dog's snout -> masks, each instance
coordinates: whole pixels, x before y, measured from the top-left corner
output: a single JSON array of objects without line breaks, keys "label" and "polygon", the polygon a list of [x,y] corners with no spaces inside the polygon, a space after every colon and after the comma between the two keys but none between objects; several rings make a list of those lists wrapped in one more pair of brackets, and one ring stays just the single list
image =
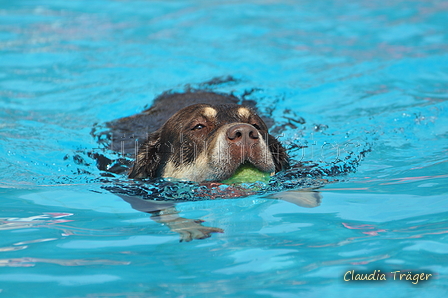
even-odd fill
[{"label": "dog's snout", "polygon": [[258,138],[259,138],[258,132],[256,128],[248,124],[238,124],[231,126],[227,131],[226,135],[229,142],[236,143],[240,143],[249,145],[258,142]]}]

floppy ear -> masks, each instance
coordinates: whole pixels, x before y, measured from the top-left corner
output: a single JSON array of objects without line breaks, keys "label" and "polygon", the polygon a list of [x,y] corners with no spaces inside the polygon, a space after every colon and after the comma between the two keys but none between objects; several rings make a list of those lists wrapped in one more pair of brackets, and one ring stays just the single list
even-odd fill
[{"label": "floppy ear", "polygon": [[147,141],[140,146],[140,147],[133,166],[129,172],[128,177],[131,178],[152,178],[157,176],[157,170],[159,166],[161,158],[159,150],[160,145],[161,131],[159,130],[150,135]]},{"label": "floppy ear", "polygon": [[286,151],[286,150],[276,138],[269,134],[268,135],[268,143],[269,149],[272,155],[275,166],[275,172],[278,172],[286,169],[289,168],[289,157]]}]

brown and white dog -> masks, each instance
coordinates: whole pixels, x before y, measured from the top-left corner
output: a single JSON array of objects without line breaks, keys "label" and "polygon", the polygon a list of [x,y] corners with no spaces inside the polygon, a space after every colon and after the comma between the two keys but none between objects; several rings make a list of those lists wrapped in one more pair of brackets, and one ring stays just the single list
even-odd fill
[{"label": "brown and white dog", "polygon": [[[250,163],[262,172],[273,174],[289,167],[288,157],[284,148],[277,139],[268,133],[268,127],[252,107],[236,104],[236,97],[209,92],[188,92],[186,93],[165,94],[157,98],[153,107],[137,115],[120,119],[109,124],[113,133],[121,138],[120,144],[115,144],[115,149],[132,147],[132,142],[125,135],[130,136],[132,131],[134,143],[136,138],[148,136],[137,152],[134,164],[129,173],[129,178],[153,178],[158,177],[173,178],[198,182],[211,181],[222,181],[231,177],[240,165]],[[186,106],[173,113],[173,109],[180,106]],[[167,119],[163,124],[159,123]],[[122,144],[126,142],[131,144]]]},{"label": "brown and white dog", "polygon": [[[288,156],[284,148],[277,139],[268,133],[268,126],[257,114],[254,102],[245,100],[238,104],[240,100],[232,95],[203,91],[179,93],[165,93],[158,97],[150,108],[136,115],[119,119],[108,123],[107,138],[112,141],[109,148],[136,159],[128,173],[129,178],[136,179],[161,177],[200,182],[218,182],[230,178],[241,165],[250,163],[262,172],[273,174],[289,167]],[[173,202],[144,200],[128,194],[118,193],[120,197],[132,205],[134,209],[152,214],[151,218],[157,222],[162,223],[181,235],[181,242],[207,238],[216,232],[224,232],[219,228],[203,226],[201,220],[194,220],[180,217]],[[310,191],[289,192],[274,196],[304,207],[313,207],[318,206],[321,198],[319,193]],[[111,161],[98,153],[95,157],[101,170],[118,173],[123,172],[126,166],[111,167]],[[98,140],[102,138],[100,133]]]},{"label": "brown and white dog", "polygon": [[199,182],[210,181],[222,181],[231,177],[241,164],[250,163],[262,172],[273,174],[280,171],[288,166],[286,151],[274,137],[268,134],[268,128],[263,121],[251,108],[236,104],[228,105],[195,104],[182,109],[172,116],[168,120],[160,129],[150,135],[148,139],[140,148],[133,167],[129,173],[129,178],[140,178],[155,177],[174,178]]}]

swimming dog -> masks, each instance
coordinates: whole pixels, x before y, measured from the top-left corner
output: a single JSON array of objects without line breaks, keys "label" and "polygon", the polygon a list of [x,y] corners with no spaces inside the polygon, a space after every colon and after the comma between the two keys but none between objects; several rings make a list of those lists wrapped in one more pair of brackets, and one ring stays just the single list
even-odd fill
[{"label": "swimming dog", "polygon": [[152,178],[159,177],[193,181],[197,182],[212,181],[222,181],[231,177],[242,164],[251,164],[261,172],[273,174],[282,170],[289,166],[288,156],[284,148],[277,139],[268,133],[268,126],[258,115],[254,107],[236,104],[237,99],[233,96],[208,92],[187,92],[185,93],[164,94],[156,99],[153,106],[139,114],[112,122],[108,125],[114,134],[120,136],[119,144],[113,144],[113,150],[122,149],[130,153],[132,145],[136,146],[142,137],[146,139],[136,152],[134,164],[128,174],[129,178]]},{"label": "swimming dog", "polygon": [[[110,149],[134,158],[134,163],[130,165],[124,160],[117,166],[112,166],[112,161],[99,154],[94,155],[100,169],[115,173],[122,173],[126,169],[129,178],[139,180],[147,178],[171,178],[198,182],[213,183],[227,179],[233,175],[237,169],[243,165],[250,164],[262,172],[272,174],[279,172],[289,167],[289,160],[285,149],[277,139],[267,132],[272,119],[266,118],[264,122],[258,114],[254,101],[240,100],[233,95],[202,91],[189,91],[181,93],[165,93],[156,98],[151,107],[138,114],[107,123],[107,131],[99,134],[93,132],[100,143],[105,133]],[[115,192],[135,209],[143,212],[150,213],[153,220],[166,225],[173,231],[179,233],[182,241],[208,238],[213,233],[224,231],[219,228],[203,226],[202,221],[180,217],[173,201],[159,201],[143,200],[137,196],[121,192]],[[316,191],[288,191],[274,196],[304,207],[315,207],[319,205],[321,197]]]}]

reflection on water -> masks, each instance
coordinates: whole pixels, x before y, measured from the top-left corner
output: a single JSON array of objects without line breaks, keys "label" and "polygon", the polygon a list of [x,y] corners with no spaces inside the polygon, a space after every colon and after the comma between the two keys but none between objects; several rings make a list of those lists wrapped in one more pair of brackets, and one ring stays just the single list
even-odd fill
[{"label": "reflection on water", "polygon": [[[448,30],[446,1],[281,1],[239,2],[169,1],[35,1],[1,1],[0,20],[0,267],[0,295],[7,297],[166,297],[174,296],[211,297],[315,297],[332,296],[446,297],[448,269],[447,262],[447,150]],[[261,114],[276,120],[272,130],[288,147],[293,160],[324,170],[307,177],[297,166],[274,182],[266,191],[228,200],[185,200],[175,205],[137,208],[103,187],[125,185],[121,177],[103,177],[88,152],[104,153],[109,159],[118,157],[100,147],[90,134],[94,123],[103,123],[143,111],[159,93],[173,88],[181,92],[188,83],[193,87],[210,79],[229,75],[238,79],[213,89],[257,102]],[[178,234],[150,218],[149,210],[165,210],[201,226],[224,230],[206,239],[180,243]],[[432,273],[434,278],[418,285],[392,280],[380,284],[343,282],[343,274],[350,270],[391,272],[395,270]],[[174,202],[199,186],[182,183],[171,189]],[[350,173],[330,180],[333,164],[353,166],[334,170]],[[296,193],[297,189],[318,187],[320,194]],[[159,198],[171,198],[168,183]],[[155,189],[147,185],[148,192],[135,195],[145,196]],[[367,152],[360,163],[355,163],[363,151]]]}]

